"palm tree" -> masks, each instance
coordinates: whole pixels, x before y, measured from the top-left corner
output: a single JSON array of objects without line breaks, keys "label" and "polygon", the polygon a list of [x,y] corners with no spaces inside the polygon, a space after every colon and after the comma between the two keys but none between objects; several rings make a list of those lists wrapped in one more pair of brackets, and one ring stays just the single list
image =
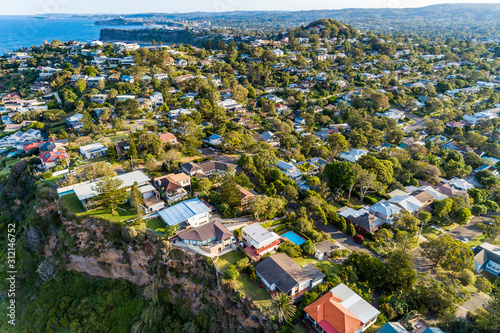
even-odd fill
[{"label": "palm tree", "polygon": [[290,320],[296,312],[296,307],[293,303],[292,299],[286,294],[281,292],[274,295],[271,302],[273,311],[274,311],[276,316],[277,316],[280,323]]}]

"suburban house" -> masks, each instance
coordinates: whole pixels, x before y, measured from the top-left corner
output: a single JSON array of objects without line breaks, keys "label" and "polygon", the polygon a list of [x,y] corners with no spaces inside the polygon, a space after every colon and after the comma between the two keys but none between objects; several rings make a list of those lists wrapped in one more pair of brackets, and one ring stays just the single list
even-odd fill
[{"label": "suburban house", "polygon": [[119,157],[125,157],[129,148],[130,148],[130,144],[128,140],[126,138],[115,143],[115,148]]},{"label": "suburban house", "polygon": [[279,253],[263,260],[255,266],[255,272],[270,293],[281,292],[286,294],[295,300],[302,296],[305,292],[313,288],[324,281],[325,275],[311,264],[307,265],[302,268],[284,253]]},{"label": "suburban house", "polygon": [[363,233],[373,233],[377,231],[385,222],[365,209],[354,210],[353,208],[347,208],[338,213],[339,215],[345,218],[347,222],[353,224],[357,230]]},{"label": "suburban house", "polygon": [[141,193],[143,198],[143,203],[144,203],[143,207],[145,214],[155,212],[165,207],[165,202],[161,198],[159,193],[151,184],[146,184],[138,188]]},{"label": "suburban house", "polygon": [[203,174],[202,168],[197,165],[196,163],[192,162],[188,162],[181,165],[181,170],[186,174],[189,176],[196,176],[199,178],[201,178],[196,175],[200,174],[202,178]]},{"label": "suburban house", "polygon": [[351,149],[350,151],[342,152],[338,154],[338,156],[339,158],[353,163],[357,161],[362,156],[367,154],[369,152],[363,149]]},{"label": "suburban house", "polygon": [[79,149],[80,153],[87,159],[92,159],[106,154],[108,148],[103,145],[100,143],[93,143],[93,144],[82,146]]},{"label": "suburban house", "polygon": [[237,165],[233,164],[209,160],[198,164],[191,162],[186,163],[181,165],[182,171],[188,175],[193,176],[200,178],[214,174],[218,174],[222,176],[231,170],[233,171],[237,169]]},{"label": "suburban house", "polygon": [[200,226],[209,222],[210,208],[202,201],[196,198],[180,202],[172,206],[159,211],[158,213],[162,220],[169,226],[179,225],[181,229],[186,228],[195,228]]},{"label": "suburban house", "polygon": [[280,161],[276,164],[277,168],[281,170],[286,176],[291,178],[296,182],[300,181],[302,179],[303,173],[295,166],[291,163],[288,163],[281,160],[278,160]]},{"label": "suburban house", "polygon": [[241,210],[245,210],[249,208],[249,204],[251,201],[255,196],[252,192],[246,189],[239,185],[238,184],[238,189],[240,193],[241,196],[240,207]]},{"label": "suburban house", "polygon": [[281,243],[281,238],[275,233],[269,231],[263,227],[258,223],[254,223],[248,226],[247,226],[242,229],[242,241],[245,247],[245,250],[250,251],[255,254],[260,256],[270,252],[276,249]]},{"label": "suburban house", "polygon": [[174,144],[178,143],[176,136],[168,132],[164,132],[166,133],[159,134],[159,137],[163,144],[170,143],[170,144]]},{"label": "suburban house", "polygon": [[65,150],[59,150],[61,151],[57,151],[45,152],[39,155],[40,160],[42,161],[42,166],[46,169],[44,170],[48,170],[56,166],[59,160],[65,160],[69,162],[69,156]]},{"label": "suburban house", "polygon": [[331,255],[332,251],[339,249],[339,246],[335,243],[329,240],[327,240],[315,244],[316,250],[314,257],[318,260],[323,260],[327,258]]},{"label": "suburban house", "polygon": [[108,95],[106,94],[98,94],[90,96],[90,102],[98,104],[101,104],[106,103],[107,99],[108,99]]},{"label": "suburban house", "polygon": [[473,249],[474,257],[474,268],[477,272],[486,271],[496,276],[500,276],[500,247],[485,242],[478,246]]},{"label": "suburban house", "polygon": [[220,145],[222,142],[222,137],[217,134],[212,134],[212,135],[204,140],[207,144],[214,146]]},{"label": "suburban house", "polygon": [[342,283],[332,289],[327,293],[305,308],[306,318],[310,320],[319,332],[327,332],[360,333],[364,331],[374,323],[375,323],[380,312],[374,307],[363,299],[357,294]]},{"label": "suburban house", "polygon": [[404,195],[402,196],[396,196],[389,199],[388,202],[396,205],[407,211],[412,214],[413,214],[420,210],[424,205],[423,203],[413,196],[411,195]]},{"label": "suburban house", "polygon": [[264,132],[260,135],[260,136],[262,140],[263,141],[269,144],[274,147],[279,148],[280,142],[279,143],[279,138],[275,136],[272,132],[268,131]]},{"label": "suburban house", "polygon": [[408,333],[408,331],[398,322],[388,322],[382,326],[376,333]]},{"label": "suburban house", "polygon": [[198,246],[203,250],[210,254],[215,254],[220,253],[232,246],[234,237],[233,238],[233,233],[218,221],[213,221],[196,228],[191,229],[177,234],[176,237],[183,243]]},{"label": "suburban house", "polygon": [[379,202],[369,207],[369,212],[374,215],[382,219],[390,224],[393,224],[389,221],[391,221],[392,217],[401,211],[403,209],[399,206],[386,201],[379,201]]},{"label": "suburban house", "polygon": [[41,132],[32,128],[25,132],[18,131],[15,133],[0,139],[0,147],[5,147],[9,146],[14,147],[20,149],[25,145],[39,141],[42,139]]},{"label": "suburban house", "polygon": [[[128,190],[137,182],[139,189],[145,185],[152,186],[149,182],[151,179],[142,172],[138,170],[124,174],[114,177],[114,178],[122,181],[120,188],[125,188]],[[88,208],[91,204],[90,200],[96,196],[97,194],[94,189],[96,184],[100,179],[95,180],[90,182],[86,182],[74,185],[72,185],[74,192],[82,203],[85,208]]]},{"label": "suburban house", "polygon": [[[166,176],[158,177],[154,179],[154,183],[155,187],[159,190],[167,202],[168,206],[175,202],[184,198],[188,195],[187,191],[183,188],[184,187],[171,177],[173,175],[168,175]],[[190,179],[190,177],[184,174],[183,175]]]}]

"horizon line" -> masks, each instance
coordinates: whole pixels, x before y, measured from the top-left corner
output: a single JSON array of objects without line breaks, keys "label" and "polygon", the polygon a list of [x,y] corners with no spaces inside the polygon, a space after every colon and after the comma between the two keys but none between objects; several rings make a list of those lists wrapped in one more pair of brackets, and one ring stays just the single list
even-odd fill
[{"label": "horizon line", "polygon": [[14,16],[27,17],[38,17],[64,15],[135,15],[158,14],[178,14],[211,13],[216,13],[220,14],[225,13],[248,12],[284,12],[288,13],[299,12],[324,11],[360,10],[375,10],[386,9],[399,10],[412,9],[425,8],[439,6],[461,5],[465,6],[470,5],[476,6],[481,5],[500,5],[500,3],[492,2],[477,3],[465,2],[450,2],[448,3],[439,3],[422,6],[408,7],[355,7],[333,8],[309,9],[292,10],[280,9],[272,9],[268,10],[256,9],[255,10],[249,9],[218,11],[188,11],[184,12],[180,11],[172,12],[132,12],[124,13],[102,12],[101,13],[97,12],[92,13],[90,12],[75,13],[69,12],[50,13],[32,14],[0,14],[0,17]]}]

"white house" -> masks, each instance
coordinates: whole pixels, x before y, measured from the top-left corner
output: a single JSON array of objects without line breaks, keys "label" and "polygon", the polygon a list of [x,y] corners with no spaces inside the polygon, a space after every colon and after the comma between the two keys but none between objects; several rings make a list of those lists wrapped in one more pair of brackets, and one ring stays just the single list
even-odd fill
[{"label": "white house", "polygon": [[300,181],[302,179],[303,173],[295,166],[291,163],[288,163],[281,160],[279,160],[279,161],[276,165],[281,171],[285,173],[286,176],[291,178],[296,182]]},{"label": "white house", "polygon": [[105,155],[107,151],[107,147],[106,147],[100,143],[94,143],[89,145],[81,146],[79,149],[80,153],[87,159],[92,159],[101,156]]},{"label": "white house", "polygon": [[280,237],[275,233],[269,231],[263,227],[259,223],[255,223],[242,228],[242,241],[245,246],[258,255],[263,255],[272,251],[281,243]]},{"label": "white house", "polygon": [[353,163],[357,161],[362,156],[367,154],[369,152],[363,149],[352,149],[349,151],[339,153],[338,157],[345,160]]}]

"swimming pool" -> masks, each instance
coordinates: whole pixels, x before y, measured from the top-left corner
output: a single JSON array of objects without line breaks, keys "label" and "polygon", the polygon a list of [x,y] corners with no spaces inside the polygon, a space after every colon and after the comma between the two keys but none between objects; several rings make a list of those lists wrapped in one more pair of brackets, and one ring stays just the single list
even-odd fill
[{"label": "swimming pool", "polygon": [[290,231],[286,233],[281,236],[289,240],[293,243],[297,245],[300,245],[304,243],[305,241],[305,240],[294,232],[292,231]]}]

